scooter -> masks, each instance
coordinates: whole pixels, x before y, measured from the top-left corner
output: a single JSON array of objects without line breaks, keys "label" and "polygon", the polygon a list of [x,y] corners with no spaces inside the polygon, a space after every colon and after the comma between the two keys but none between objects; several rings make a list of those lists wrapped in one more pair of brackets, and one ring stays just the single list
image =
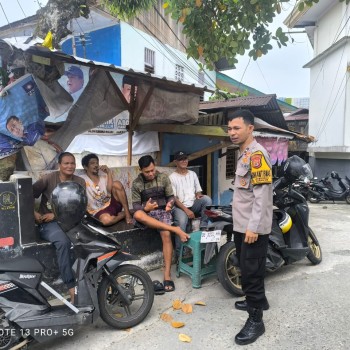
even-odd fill
[{"label": "scooter", "polygon": [[[319,264],[322,260],[322,253],[320,245],[316,236],[309,226],[309,209],[305,198],[298,192],[293,189],[292,184],[300,175],[289,175],[286,169],[285,175],[273,183],[273,196],[274,204],[278,209],[273,209],[273,217],[272,230],[269,236],[269,240],[266,263],[266,271],[273,272],[285,265],[308,258],[311,263],[315,265]],[[227,243],[221,246],[217,259],[217,272],[218,278],[223,287],[230,293],[236,295],[243,295],[241,283],[241,274],[237,257],[235,244],[232,240],[232,210],[230,221],[227,216],[232,208],[228,207],[209,208],[206,212],[213,224],[217,223],[217,227],[224,225],[222,230],[228,233]],[[295,161],[296,157],[300,168],[307,165],[301,158],[294,156],[286,161],[286,168],[291,158]],[[302,172],[301,168],[298,173],[306,172],[312,179],[312,172],[308,165]],[[223,214],[225,215],[225,220],[220,220]]]},{"label": "scooter", "polygon": [[334,188],[328,179],[329,177],[322,178],[319,182],[313,182],[309,189],[309,193],[308,198],[311,203],[317,203],[321,201],[331,200],[334,204],[334,200],[341,201],[345,200],[350,205],[350,188],[347,179],[342,179],[336,171],[331,171],[331,178],[337,180],[340,188],[339,190],[334,189]]},{"label": "scooter", "polygon": [[[74,304],[67,300],[42,280],[44,269],[43,265],[36,259],[26,257],[22,257],[1,261],[0,268],[0,349],[20,349],[36,342],[42,343],[47,340],[59,337],[72,336],[78,328],[94,323],[100,316],[109,326],[120,329],[132,327],[140,323],[148,314],[153,304],[154,294],[152,282],[148,274],[138,266],[123,263],[128,261],[138,259],[138,257],[122,252],[120,244],[112,237],[107,236],[103,229],[94,225],[93,221],[85,215],[87,201],[84,188],[74,182],[63,182],[58,185],[52,194],[51,203],[57,222],[70,239],[74,247],[76,259],[73,268],[76,278],[77,285],[75,289]],[[52,306],[42,292],[41,287],[57,298],[64,304]]]}]

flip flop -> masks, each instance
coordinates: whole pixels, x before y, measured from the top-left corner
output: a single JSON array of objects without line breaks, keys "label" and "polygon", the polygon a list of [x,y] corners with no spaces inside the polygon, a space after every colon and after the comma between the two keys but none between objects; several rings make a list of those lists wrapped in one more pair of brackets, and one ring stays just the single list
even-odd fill
[{"label": "flip flop", "polygon": [[173,292],[175,289],[175,285],[173,281],[171,280],[164,280],[163,285],[164,283],[164,288],[165,292]]},{"label": "flip flop", "polygon": [[165,293],[164,285],[159,281],[158,280],[154,280],[153,283],[154,294],[157,295],[161,295]]}]

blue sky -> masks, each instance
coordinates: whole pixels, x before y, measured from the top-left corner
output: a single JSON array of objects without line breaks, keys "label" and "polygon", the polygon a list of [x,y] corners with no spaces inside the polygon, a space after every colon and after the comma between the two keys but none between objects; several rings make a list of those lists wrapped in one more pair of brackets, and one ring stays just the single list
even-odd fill
[{"label": "blue sky", "polygon": [[[301,67],[312,59],[312,49],[306,34],[293,34],[294,43],[280,49],[275,45],[273,51],[255,61],[249,61],[249,56],[238,56],[239,62],[235,70],[225,71],[224,73],[241,82],[265,93],[275,94],[279,97],[305,97],[309,96],[309,69]],[[0,10],[0,26],[8,24],[5,13],[10,23],[34,14],[39,9],[39,5],[44,6],[48,0],[0,0],[2,7]],[[283,25],[283,21],[291,11],[295,1],[291,1],[287,4],[283,3],[282,13],[276,18],[271,27],[274,32],[280,25],[285,31],[288,28]]]}]

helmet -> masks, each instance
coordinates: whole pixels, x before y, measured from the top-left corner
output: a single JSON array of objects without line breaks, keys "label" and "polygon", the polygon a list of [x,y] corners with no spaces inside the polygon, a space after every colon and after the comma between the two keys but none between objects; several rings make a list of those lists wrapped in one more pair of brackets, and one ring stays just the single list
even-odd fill
[{"label": "helmet", "polygon": [[306,178],[311,179],[313,178],[313,176],[311,168],[309,164],[299,157],[295,155],[292,155],[294,156],[288,158],[285,164],[284,169],[284,177],[288,179],[289,180],[294,181],[298,179],[302,180]]},{"label": "helmet", "polygon": [[63,182],[58,184],[52,193],[51,198],[51,203],[54,214],[57,221],[62,230],[66,232],[68,231],[80,223],[86,212],[87,202],[87,198],[85,193],[85,189],[79,184],[75,182]]},{"label": "helmet", "polygon": [[292,226],[292,220],[288,213],[287,213],[283,210],[275,210],[274,212],[277,218],[277,221],[280,228],[283,234],[287,233],[291,228]]}]

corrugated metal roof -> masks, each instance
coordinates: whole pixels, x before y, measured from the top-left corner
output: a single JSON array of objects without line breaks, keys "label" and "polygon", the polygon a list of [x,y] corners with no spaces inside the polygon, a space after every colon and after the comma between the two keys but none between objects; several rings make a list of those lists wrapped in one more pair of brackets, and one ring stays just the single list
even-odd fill
[{"label": "corrugated metal roof", "polygon": [[102,68],[106,70],[122,74],[126,74],[143,80],[150,81],[155,85],[164,89],[185,92],[192,92],[202,96],[204,91],[214,92],[205,86],[198,84],[188,84],[165,77],[162,77],[157,75],[134,70],[130,68],[125,68],[113,65],[113,64],[85,59],[75,56],[69,55],[60,51],[53,51],[41,46],[34,46],[43,41],[42,39],[34,38],[30,41],[30,37],[20,37],[15,38],[8,38],[0,40],[0,44],[2,42],[10,46],[37,56],[51,58],[56,60],[73,64],[85,65],[85,66]]},{"label": "corrugated metal roof", "polygon": [[216,112],[222,110],[226,110],[247,109],[251,111],[255,116],[270,124],[285,130],[289,130],[288,129],[287,125],[277,101],[276,95],[266,95],[262,96],[254,96],[240,97],[227,100],[223,101],[214,101],[204,102],[200,103],[200,111]]},{"label": "corrugated metal roof", "polygon": [[301,115],[297,115],[289,116],[285,117],[285,120],[288,121],[303,120],[307,120],[309,119],[309,115],[307,114],[303,114]]}]

